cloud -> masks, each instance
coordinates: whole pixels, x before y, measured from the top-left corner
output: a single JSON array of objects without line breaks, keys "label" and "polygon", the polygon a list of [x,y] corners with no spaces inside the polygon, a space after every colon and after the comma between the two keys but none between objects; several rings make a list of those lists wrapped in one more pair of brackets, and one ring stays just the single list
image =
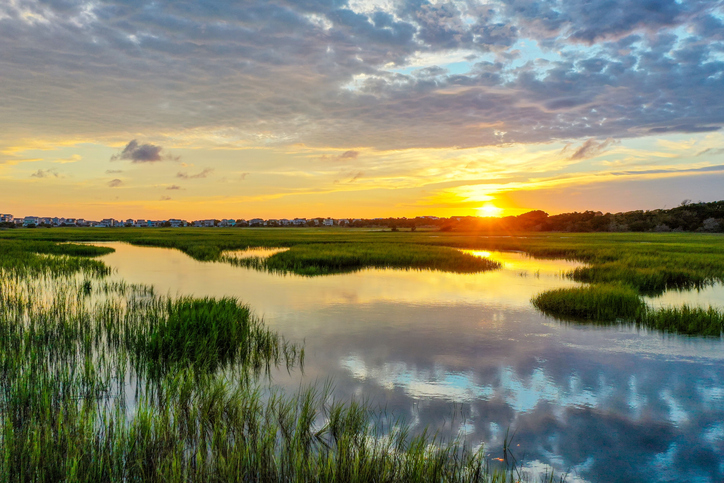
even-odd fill
[{"label": "cloud", "polygon": [[180,190],[181,188],[180,186],[176,185],[171,185],[166,188],[166,190]]},{"label": "cloud", "polygon": [[686,124],[671,126],[658,127],[649,129],[649,133],[660,134],[673,132],[694,133],[699,133],[712,132],[720,130],[722,126],[706,126]]},{"label": "cloud", "polygon": [[239,175],[240,180],[245,180],[250,173],[248,172],[244,172],[246,173],[241,173],[240,177]]},{"label": "cloud", "polygon": [[121,160],[130,160],[134,163],[139,163],[156,162],[164,160],[177,160],[181,157],[174,157],[170,155],[162,155],[161,152],[163,147],[151,144],[140,144],[134,139],[127,144],[121,153],[112,156],[110,161]]},{"label": "cloud", "polygon": [[106,170],[105,173],[108,174],[114,174],[123,173],[123,170]]},{"label": "cloud", "polygon": [[[3,47],[3,113],[0,130],[8,139],[33,129],[57,137],[86,133],[89,137],[113,139],[135,133],[181,139],[188,132],[205,132],[213,143],[222,132],[235,142],[265,146],[303,144],[320,148],[341,148],[351,145],[380,149],[477,147],[502,144],[633,137],[680,132],[708,132],[724,126],[721,1],[705,0],[585,0],[423,1],[369,2],[262,0],[243,2],[120,2],[35,2],[18,0],[0,14],[0,43]],[[141,144],[135,138],[112,158],[145,163],[179,158],[166,155],[161,145]],[[50,69],[61,73],[74,90],[44,74]]]},{"label": "cloud", "polygon": [[715,155],[724,154],[724,148],[707,148],[697,153],[696,156],[711,155]]},{"label": "cloud", "polygon": [[329,156],[324,154],[320,159],[323,161],[331,160],[332,161],[349,161],[356,160],[359,156],[359,152],[355,150],[348,150],[338,155]]},{"label": "cloud", "polygon": [[[361,171],[356,172],[348,173],[349,179],[344,183],[351,184],[358,180],[364,176],[364,173]],[[336,179],[333,183],[337,184],[341,183],[340,179]]]},{"label": "cloud", "polygon": [[[589,139],[586,141],[577,149],[573,153],[569,158],[571,160],[581,160],[591,158],[601,154],[607,150],[610,146],[620,143],[612,138],[609,138],[601,142],[599,142],[593,139]],[[569,146],[566,146],[561,153],[568,151]]]},{"label": "cloud", "polygon": [[196,174],[190,175],[185,172],[178,172],[176,176],[177,178],[186,179],[200,179],[205,178],[215,170],[212,168],[206,168],[200,172]]},{"label": "cloud", "polygon": [[118,187],[122,185],[123,183],[124,182],[120,179],[117,179],[117,178],[110,181],[109,181],[107,185],[112,188]]},{"label": "cloud", "polygon": [[39,169],[30,175],[30,177],[39,178],[44,178],[53,177],[57,178],[60,177],[59,173],[53,169],[52,168],[50,169],[45,169],[47,170]]},{"label": "cloud", "polygon": [[167,201],[172,200],[172,198],[167,196],[162,196],[160,199],[160,201]]}]

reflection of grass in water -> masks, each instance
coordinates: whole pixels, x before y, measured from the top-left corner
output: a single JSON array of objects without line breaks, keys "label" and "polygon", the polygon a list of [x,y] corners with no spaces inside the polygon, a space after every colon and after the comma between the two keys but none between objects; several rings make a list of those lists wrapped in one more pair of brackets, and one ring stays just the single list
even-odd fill
[{"label": "reflection of grass in water", "polygon": [[677,308],[652,308],[647,306],[634,288],[618,285],[597,284],[584,287],[557,289],[541,293],[532,300],[533,305],[546,314],[565,320],[590,321],[607,324],[613,324],[621,322],[634,324],[638,326],[667,332],[692,335],[721,336],[724,331],[724,312],[711,307],[707,309],[685,305]]},{"label": "reflection of grass in water", "polygon": [[[29,257],[20,259],[43,265],[39,274],[18,264],[0,270],[0,473],[16,481],[428,481],[511,481],[519,478],[514,469],[491,470],[481,450],[476,453],[456,442],[446,443],[425,434],[413,438],[404,424],[373,414],[365,404],[332,402],[328,393],[306,390],[292,396],[265,390],[255,377],[280,362],[290,368],[302,360],[303,348],[286,342],[263,326],[246,307],[231,299],[176,299],[155,295],[152,288],[102,280],[96,264],[66,264]],[[14,255],[4,250],[0,258]]]}]

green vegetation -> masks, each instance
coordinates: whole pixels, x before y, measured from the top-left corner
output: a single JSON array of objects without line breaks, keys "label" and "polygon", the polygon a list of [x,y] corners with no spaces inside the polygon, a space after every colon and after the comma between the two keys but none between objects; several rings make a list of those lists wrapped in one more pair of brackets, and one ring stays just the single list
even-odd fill
[{"label": "green vegetation", "polygon": [[596,285],[574,288],[565,288],[547,291],[540,294],[532,300],[533,305],[538,309],[547,314],[554,315],[559,318],[592,320],[597,321],[613,321],[617,319],[634,320],[645,310],[646,306],[635,290],[629,287],[610,285]]},{"label": "green vegetation", "polygon": [[333,243],[296,245],[290,249],[273,255],[266,259],[225,257],[221,260],[237,265],[268,270],[274,272],[292,272],[304,275],[320,275],[347,272],[369,267],[387,268],[437,269],[454,272],[476,272],[498,268],[500,264],[490,260],[466,254],[452,248],[420,245],[409,245],[386,243],[366,244],[356,243],[337,244]]},{"label": "green vegetation", "polygon": [[[78,229],[61,228],[40,230],[0,230],[0,243],[20,242],[45,243],[52,241],[124,241],[138,245],[176,248],[201,261],[219,261],[258,269],[312,275],[337,273],[371,267],[422,268],[461,272],[471,272],[497,268],[491,262],[451,250],[455,248],[509,251],[522,251],[538,258],[562,258],[587,263],[567,275],[574,280],[598,286],[605,285],[628,286],[640,295],[655,295],[671,289],[682,290],[704,287],[716,282],[724,282],[724,236],[719,234],[655,233],[589,233],[497,235],[484,231],[468,232],[414,231],[397,232],[339,228],[323,229],[276,228],[272,229],[210,228],[162,229]],[[222,255],[224,251],[245,249],[251,247],[290,247],[288,251],[276,254],[266,259],[242,259]],[[589,313],[581,318],[592,320],[600,317],[599,313]],[[611,291],[604,287],[605,297]],[[686,320],[681,320],[681,327],[686,326]],[[689,312],[680,311],[682,318]],[[563,311],[560,317],[569,316]]]},{"label": "green vegetation", "polygon": [[559,289],[544,292],[533,298],[532,304],[544,313],[559,319],[602,323],[606,324],[617,323],[630,323],[640,327],[671,333],[720,337],[724,332],[724,312],[711,307],[707,309],[685,305],[680,308],[652,308],[647,306],[643,300],[633,288],[619,285],[596,284],[583,287]]},{"label": "green vegetation", "polygon": [[413,437],[403,422],[391,420],[360,403],[331,401],[328,391],[302,390],[296,395],[282,394],[264,385],[262,376],[280,363],[290,370],[303,362],[303,347],[287,342],[269,330],[244,306],[232,299],[178,299],[156,295],[151,287],[108,281],[103,263],[78,256],[98,255],[109,250],[83,246],[1,240],[0,263],[0,481],[156,481],[163,482],[212,481],[399,481],[520,481],[517,469],[491,468],[481,449],[475,453],[458,441],[445,442],[425,434]]},{"label": "green vegetation", "polygon": [[108,268],[101,262],[85,258],[103,255],[114,251],[112,248],[73,244],[58,244],[48,241],[32,241],[8,239],[0,239],[0,270],[18,273],[38,275],[43,273],[68,274],[75,273],[82,270],[93,276],[100,276],[108,274]]}]

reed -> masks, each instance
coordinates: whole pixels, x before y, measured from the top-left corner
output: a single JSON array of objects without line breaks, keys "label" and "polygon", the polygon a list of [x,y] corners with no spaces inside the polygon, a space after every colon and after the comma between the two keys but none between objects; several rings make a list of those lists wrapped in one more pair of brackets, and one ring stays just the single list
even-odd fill
[{"label": "reed", "polygon": [[[150,287],[106,280],[95,264],[57,265],[51,259],[78,257],[61,253],[36,262],[32,256],[21,260],[45,265],[38,272],[5,262],[0,267],[0,481],[88,481],[140,481],[177,482],[200,481],[350,481],[354,482],[461,481],[520,481],[519,467],[492,468],[481,449],[474,451],[459,441],[443,441],[433,435],[410,436],[410,429],[399,421],[386,421],[363,403],[333,401],[328,390],[304,389],[296,394],[284,394],[265,384],[261,376],[275,366],[286,365],[289,370],[303,362],[303,349],[268,330],[249,308],[232,299],[200,299],[160,296]],[[0,258],[15,256],[5,251]]]}]

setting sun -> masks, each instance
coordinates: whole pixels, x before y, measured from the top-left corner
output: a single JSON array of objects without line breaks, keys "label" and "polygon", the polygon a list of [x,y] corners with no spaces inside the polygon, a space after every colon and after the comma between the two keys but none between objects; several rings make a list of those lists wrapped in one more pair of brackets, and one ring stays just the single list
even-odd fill
[{"label": "setting sun", "polygon": [[482,217],[496,217],[501,215],[504,210],[500,208],[491,203],[486,203],[477,209],[478,215]]}]

